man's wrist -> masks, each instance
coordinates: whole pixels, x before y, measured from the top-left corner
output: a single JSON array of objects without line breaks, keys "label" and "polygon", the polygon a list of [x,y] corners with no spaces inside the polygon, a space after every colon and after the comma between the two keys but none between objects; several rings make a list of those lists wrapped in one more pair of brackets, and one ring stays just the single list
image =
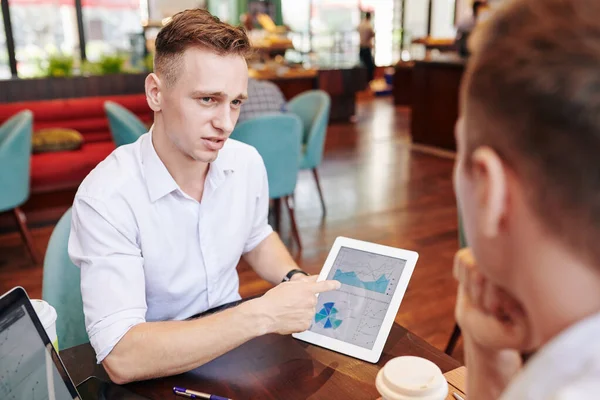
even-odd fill
[{"label": "man's wrist", "polygon": [[464,338],[465,361],[468,369],[474,371],[472,378],[477,381],[481,380],[486,381],[484,385],[494,392],[501,393],[520,370],[522,366],[520,355],[516,350],[508,349],[501,349],[501,350],[485,348],[477,343],[471,338],[467,334]]},{"label": "man's wrist", "polygon": [[301,279],[309,275],[308,273],[298,268],[293,268],[288,272],[282,280],[282,282],[292,281],[294,280]]},{"label": "man's wrist", "polygon": [[309,275],[306,273],[297,273],[299,274],[295,274],[290,278],[290,282],[291,281],[301,280],[307,277]]},{"label": "man's wrist", "polygon": [[272,332],[272,328],[273,322],[267,313],[264,312],[265,308],[262,303],[262,297],[260,297],[243,303],[237,307],[243,318],[250,322],[250,327],[254,330],[253,335],[258,337]]}]

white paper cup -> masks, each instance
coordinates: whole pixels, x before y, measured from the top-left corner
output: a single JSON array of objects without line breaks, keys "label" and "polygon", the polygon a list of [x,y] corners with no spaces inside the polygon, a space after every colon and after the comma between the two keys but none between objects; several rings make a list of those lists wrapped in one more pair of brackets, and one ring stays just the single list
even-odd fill
[{"label": "white paper cup", "polygon": [[59,351],[58,343],[58,339],[56,329],[57,312],[50,304],[43,300],[32,299],[31,302],[33,306],[35,311],[39,318],[54,347],[57,352]]},{"label": "white paper cup", "polygon": [[383,400],[445,400],[448,393],[448,384],[440,369],[431,361],[417,357],[407,356],[405,357],[398,357],[391,360],[380,370],[376,378],[376,386]]}]

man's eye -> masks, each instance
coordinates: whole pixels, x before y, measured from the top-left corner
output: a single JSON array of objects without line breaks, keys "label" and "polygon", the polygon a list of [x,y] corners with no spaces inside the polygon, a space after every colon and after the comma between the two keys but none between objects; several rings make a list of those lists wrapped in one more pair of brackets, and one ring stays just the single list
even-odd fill
[{"label": "man's eye", "polygon": [[201,103],[210,104],[215,100],[211,97],[204,97],[200,98]]},{"label": "man's eye", "polygon": [[240,106],[242,103],[242,101],[235,99],[237,100],[232,101],[232,104],[235,106]]}]

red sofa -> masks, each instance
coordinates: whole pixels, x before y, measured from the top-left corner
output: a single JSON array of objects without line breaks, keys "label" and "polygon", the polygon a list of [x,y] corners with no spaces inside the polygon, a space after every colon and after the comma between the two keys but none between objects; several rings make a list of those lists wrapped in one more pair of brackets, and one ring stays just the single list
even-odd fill
[{"label": "red sofa", "polygon": [[108,121],[102,104],[108,100],[121,104],[134,113],[145,123],[150,124],[153,118],[153,114],[147,104],[145,94],[79,98],[0,104],[0,124],[21,110],[30,109],[34,115],[34,131],[43,128],[69,128],[74,129],[81,133],[84,139],[83,145],[79,150],[33,154],[31,164],[31,193],[38,193],[77,187],[85,177],[97,164],[108,156],[115,148],[110,132]]}]

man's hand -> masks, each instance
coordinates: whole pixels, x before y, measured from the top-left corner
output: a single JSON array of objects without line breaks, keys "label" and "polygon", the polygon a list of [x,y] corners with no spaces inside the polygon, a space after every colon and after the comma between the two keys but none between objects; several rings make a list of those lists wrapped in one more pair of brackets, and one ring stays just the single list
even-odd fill
[{"label": "man's hand", "polygon": [[470,249],[462,249],[456,253],[454,264],[454,275],[459,283],[458,295],[455,313],[456,319],[464,335],[470,337],[477,345],[487,349],[494,350],[512,349],[520,351],[527,350],[530,338],[527,319],[520,304],[504,291],[485,278],[478,270]]},{"label": "man's hand", "polygon": [[317,282],[318,276],[314,276],[308,277],[304,276],[300,279],[294,280],[280,284],[269,291],[260,298],[252,301],[259,311],[266,324],[266,333],[290,334],[304,331],[308,329],[315,315],[316,311],[317,299],[316,294],[323,292],[340,289],[341,284],[337,281],[325,281]]},{"label": "man's hand", "polygon": [[469,371],[467,382],[467,393],[470,398],[481,400],[490,400],[499,398],[509,383],[522,367],[521,357],[518,350],[524,349],[528,341],[528,326],[524,311],[516,300],[485,278],[478,270],[470,249],[462,249],[456,254],[454,264],[454,276],[459,281],[458,295],[455,313],[456,319],[463,332],[466,364]]}]

